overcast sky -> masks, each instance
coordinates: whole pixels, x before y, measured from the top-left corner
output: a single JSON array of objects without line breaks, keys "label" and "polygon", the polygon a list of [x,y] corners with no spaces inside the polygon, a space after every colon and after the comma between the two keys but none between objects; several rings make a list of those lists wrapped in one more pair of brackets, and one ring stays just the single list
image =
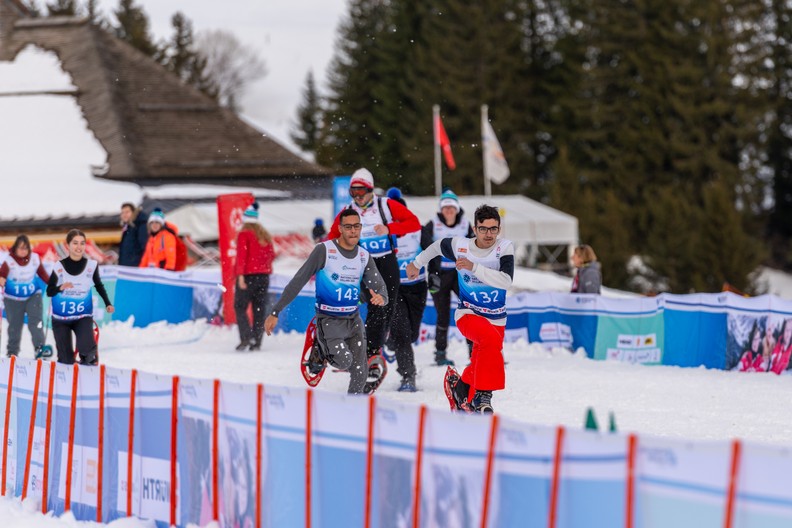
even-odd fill
[{"label": "overcast sky", "polygon": [[[332,56],[339,22],[346,14],[347,0],[208,0],[135,0],[136,5],[142,5],[150,20],[152,33],[157,40],[169,39],[172,31],[169,20],[179,10],[193,22],[194,31],[222,29],[232,31],[241,42],[259,51],[267,66],[268,75],[249,87],[241,101],[243,115],[292,150],[297,150],[287,136],[295,117],[308,71],[312,69],[320,90],[324,85],[326,68]],[[112,13],[118,6],[118,0],[99,0],[100,7],[106,16],[114,20]]]}]

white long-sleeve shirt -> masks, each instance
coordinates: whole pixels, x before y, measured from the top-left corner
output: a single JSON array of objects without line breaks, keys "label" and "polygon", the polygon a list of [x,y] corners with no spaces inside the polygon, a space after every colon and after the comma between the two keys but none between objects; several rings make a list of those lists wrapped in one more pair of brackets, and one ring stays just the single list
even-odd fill
[{"label": "white long-sleeve shirt", "polygon": [[[507,290],[511,287],[514,273],[514,252],[513,245],[509,244],[505,251],[501,255],[498,269],[491,269],[474,262],[472,273],[480,280],[486,284],[495,288]],[[464,237],[453,237],[436,241],[418,255],[412,263],[419,268],[426,266],[430,260],[442,255],[451,260],[456,260],[456,252],[459,242]],[[476,257],[483,258],[495,250],[495,245],[486,249],[479,248],[474,240],[470,240],[469,249],[470,253]],[[474,314],[470,309],[458,308],[455,313],[455,321],[467,314]],[[506,322],[506,316],[501,319],[491,319],[491,323],[498,326],[504,326]]]}]

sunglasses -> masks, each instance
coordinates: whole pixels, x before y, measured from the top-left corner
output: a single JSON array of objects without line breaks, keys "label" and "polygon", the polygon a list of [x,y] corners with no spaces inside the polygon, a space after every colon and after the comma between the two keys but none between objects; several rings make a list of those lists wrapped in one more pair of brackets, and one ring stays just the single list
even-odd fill
[{"label": "sunglasses", "polygon": [[500,227],[498,226],[489,227],[483,226],[476,226],[476,230],[481,234],[497,234],[499,231]]},{"label": "sunglasses", "polygon": [[349,195],[354,198],[355,197],[362,197],[369,193],[373,191],[366,187],[361,187],[355,186],[357,187],[349,187]]}]

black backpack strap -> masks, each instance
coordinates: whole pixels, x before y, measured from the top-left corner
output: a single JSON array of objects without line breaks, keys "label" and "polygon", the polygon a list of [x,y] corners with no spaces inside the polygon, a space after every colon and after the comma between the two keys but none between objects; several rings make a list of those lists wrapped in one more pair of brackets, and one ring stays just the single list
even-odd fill
[{"label": "black backpack strap", "polygon": [[[382,204],[382,198],[377,196],[378,204],[378,209],[383,225],[386,226],[388,225],[383,209]],[[390,235],[389,233],[388,238],[392,253],[396,253],[396,246],[394,245],[395,235]]]}]

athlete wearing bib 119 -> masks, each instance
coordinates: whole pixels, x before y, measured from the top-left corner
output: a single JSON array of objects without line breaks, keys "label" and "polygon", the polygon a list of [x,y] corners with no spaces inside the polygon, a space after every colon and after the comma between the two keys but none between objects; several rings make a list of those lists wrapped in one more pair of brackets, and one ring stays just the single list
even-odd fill
[{"label": "athlete wearing bib 119", "polygon": [[363,298],[370,301],[369,311],[375,306],[381,306],[389,302],[387,289],[368,251],[358,246],[361,228],[360,218],[356,211],[348,209],[341,212],[340,218],[341,234],[339,238],[317,244],[305,262],[288,284],[264,324],[266,334],[270,336],[277,323],[280,312],[295,298],[312,277],[316,274],[316,335],[324,360],[336,368],[350,372],[349,393],[363,393],[368,374],[364,327],[360,317],[358,307]]},{"label": "athlete wearing bib 119", "polygon": [[93,332],[93,314],[92,287],[96,288],[97,292],[104,302],[108,313],[114,313],[114,308],[110,301],[99,275],[97,262],[84,256],[86,241],[85,233],[73,228],[67,235],[66,239],[70,255],[56,263],[50,276],[47,287],[47,294],[51,299],[53,335],[55,339],[59,362],[72,365],[75,361],[75,354],[72,342],[72,333],[74,333],[81,363],[88,365],[98,364],[97,348]]},{"label": "athlete wearing bib 119", "polygon": [[[350,181],[349,193],[352,200],[347,209],[355,211],[360,216],[361,230],[358,244],[370,253],[377,268],[388,289],[388,297],[392,300],[397,297],[400,282],[399,275],[399,267],[394,251],[395,247],[393,237],[421,230],[420,223],[416,216],[403,205],[394,200],[375,196],[373,176],[367,169],[361,168],[354,172]],[[378,353],[383,345],[388,327],[393,315],[393,301],[384,306],[373,306],[369,308],[366,318],[367,353],[370,357]],[[327,239],[335,239],[340,236],[339,225],[340,217],[337,217],[330,229]]]},{"label": "athlete wearing bib 119", "polygon": [[500,230],[500,215],[494,207],[483,205],[475,211],[475,240],[459,237],[448,238],[435,242],[419,255],[407,268],[408,276],[418,275],[418,268],[440,255],[454,261],[458,274],[460,300],[455,315],[457,327],[464,336],[473,342],[473,349],[470,363],[453,389],[458,407],[481,412],[492,412],[491,400],[492,392],[505,388],[505,374],[502,347],[506,322],[505,295],[512,283],[514,271],[514,250],[511,241],[498,238]]},{"label": "athlete wearing bib 119", "polygon": [[31,246],[28,237],[24,235],[19,235],[9,251],[9,254],[0,266],[0,286],[4,287],[5,313],[8,320],[8,337],[7,350],[8,356],[18,355],[20,348],[21,337],[26,315],[36,357],[40,357],[45,341],[42,319],[43,314],[41,290],[35,279],[37,275],[45,284],[49,277],[43,267],[39,256],[31,251]]}]

